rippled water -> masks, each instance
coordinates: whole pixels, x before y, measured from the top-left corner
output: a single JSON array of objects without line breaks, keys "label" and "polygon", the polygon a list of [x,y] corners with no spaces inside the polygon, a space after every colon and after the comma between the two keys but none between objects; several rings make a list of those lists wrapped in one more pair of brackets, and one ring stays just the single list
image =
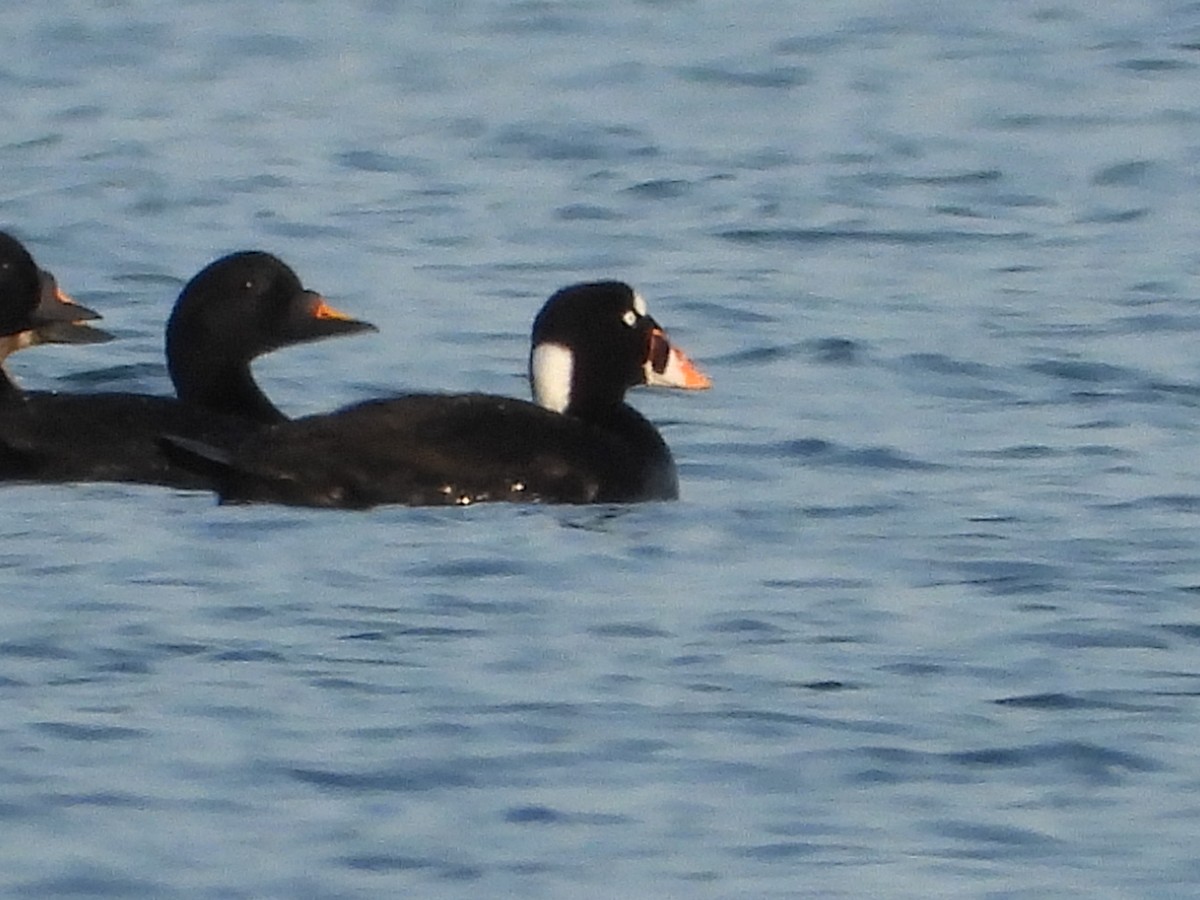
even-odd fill
[{"label": "rippled water", "polygon": [[680,463],[683,501],[626,508],[383,509],[361,514],[215,506],[209,496],[124,486],[6,486],[0,495],[0,894],[22,897],[1176,897],[1196,894],[1200,724],[1200,519],[1196,168],[1200,155],[1200,12],[1190,4],[1004,3],[432,2],[111,2],[0,10],[0,217],[122,341],[27,352],[12,367],[30,388],[169,390],[161,357],[161,323],[183,280],[220,252],[248,246],[276,251],[342,308],[379,323],[381,334],[281,351],[256,367],[270,395],[294,415],[401,388],[483,389],[522,395],[526,329],[541,300],[561,284],[601,275],[628,279],[717,384],[708,395],[637,394],[633,402],[660,424]]}]

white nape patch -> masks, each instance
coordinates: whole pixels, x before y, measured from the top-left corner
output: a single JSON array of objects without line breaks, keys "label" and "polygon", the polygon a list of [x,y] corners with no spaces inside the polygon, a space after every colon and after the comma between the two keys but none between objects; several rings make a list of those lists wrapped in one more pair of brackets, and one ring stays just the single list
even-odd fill
[{"label": "white nape patch", "polygon": [[648,313],[647,306],[645,300],[636,290],[633,295],[633,307],[639,316],[646,316]]},{"label": "white nape patch", "polygon": [[552,343],[543,343],[534,348],[531,359],[531,376],[534,399],[539,406],[560,413],[565,412],[570,401],[573,367],[573,355],[570,349],[560,344]]}]

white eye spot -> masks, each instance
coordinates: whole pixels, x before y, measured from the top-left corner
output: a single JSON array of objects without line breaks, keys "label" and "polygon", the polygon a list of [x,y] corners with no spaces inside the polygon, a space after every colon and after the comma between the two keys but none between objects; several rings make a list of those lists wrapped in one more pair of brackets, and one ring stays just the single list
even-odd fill
[{"label": "white eye spot", "polygon": [[646,303],[643,297],[638,293],[634,291],[633,298],[633,308],[639,316],[646,316],[648,312]]},{"label": "white eye spot", "polygon": [[630,310],[623,313],[622,320],[628,327],[633,327],[636,323],[638,319],[638,315],[634,310]]}]

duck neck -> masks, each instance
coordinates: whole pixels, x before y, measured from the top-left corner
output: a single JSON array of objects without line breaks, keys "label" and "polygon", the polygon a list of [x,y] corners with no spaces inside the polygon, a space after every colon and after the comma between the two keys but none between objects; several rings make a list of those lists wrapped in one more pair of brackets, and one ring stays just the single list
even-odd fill
[{"label": "duck neck", "polygon": [[567,415],[599,425],[606,425],[612,423],[618,423],[622,420],[621,411],[627,410],[637,416],[638,414],[619,399],[614,401],[611,397],[580,396],[573,394],[564,411]]},{"label": "duck neck", "polygon": [[253,378],[249,363],[222,370],[219,377],[210,377],[204,384],[191,386],[177,385],[177,393],[181,401],[215,412],[247,419],[266,424],[285,421],[287,417],[266,397]]}]

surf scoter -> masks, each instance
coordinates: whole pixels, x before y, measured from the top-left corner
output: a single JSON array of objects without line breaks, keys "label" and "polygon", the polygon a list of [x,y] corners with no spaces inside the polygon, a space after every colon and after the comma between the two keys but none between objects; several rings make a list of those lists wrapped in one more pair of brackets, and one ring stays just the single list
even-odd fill
[{"label": "surf scoter", "polygon": [[261,426],[287,420],[255,383],[250,368],[253,358],[278,348],[333,336],[376,330],[374,326],[332,309],[321,295],[304,288],[293,270],[271,253],[252,251],[236,253],[216,260],[191,279],[178,298],[166,328],[167,366],[178,397],[125,393],[72,394],[43,392],[16,393],[0,404],[0,478],[43,481],[109,481],[146,483],[188,488],[210,487],[205,478],[171,463],[159,448],[158,437],[165,433],[218,442],[239,440]]},{"label": "surf scoter", "polygon": [[651,423],[623,401],[627,388],[641,384],[703,390],[711,383],[668,338],[648,312],[641,296],[623,282],[607,281],[572,285],[552,295],[533,323],[529,373],[535,403],[488,394],[424,394],[366,401],[329,414],[306,417],[265,428],[239,443],[214,446],[175,437],[166,441],[174,457],[213,478],[223,502],[269,502],[324,507],[364,508],[379,504],[438,505],[499,501],[558,503],[612,503],[674,499],[679,495],[676,468],[667,445]]},{"label": "surf scoter", "polygon": [[99,314],[77,303],[60,289],[54,275],[39,268],[24,245],[10,234],[0,231],[0,400],[20,390],[3,365],[12,352],[35,345],[47,343],[91,343],[111,340],[111,335],[86,323],[100,318]]}]

